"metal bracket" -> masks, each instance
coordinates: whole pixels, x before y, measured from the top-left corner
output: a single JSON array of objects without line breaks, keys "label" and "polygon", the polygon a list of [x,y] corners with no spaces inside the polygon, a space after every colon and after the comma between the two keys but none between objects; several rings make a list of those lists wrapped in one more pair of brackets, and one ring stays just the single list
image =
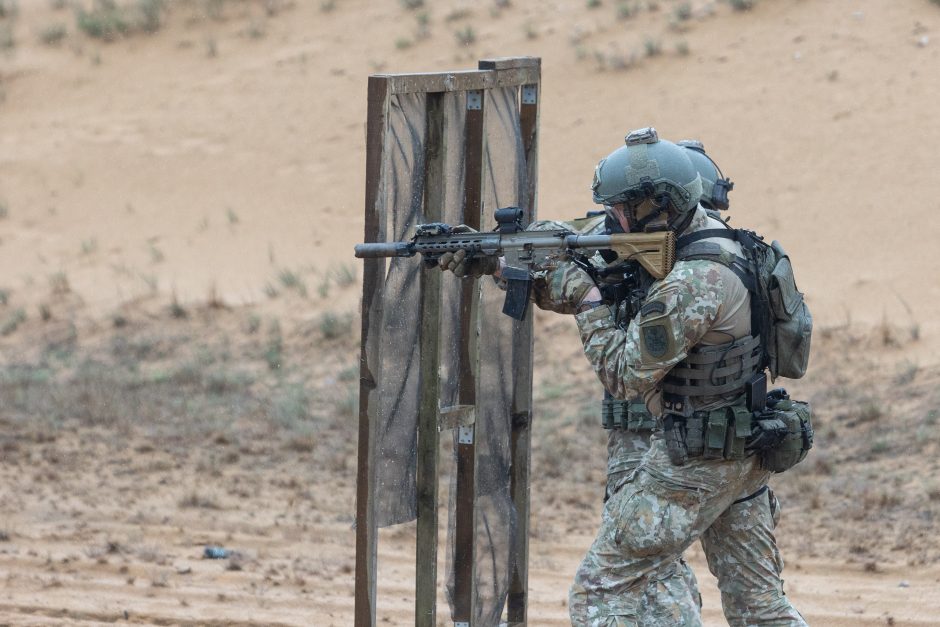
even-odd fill
[{"label": "metal bracket", "polygon": [[474,440],[474,428],[471,424],[470,426],[462,426],[458,427],[458,444],[473,444]]},{"label": "metal bracket", "polygon": [[522,104],[533,105],[537,103],[537,86],[533,84],[529,85],[522,85]]},{"label": "metal bracket", "polygon": [[438,430],[442,431],[454,429],[464,426],[472,426],[475,422],[475,405],[457,405],[439,409],[438,426]]},{"label": "metal bracket", "polygon": [[482,110],[482,105],[483,94],[482,90],[467,90],[467,110]]}]

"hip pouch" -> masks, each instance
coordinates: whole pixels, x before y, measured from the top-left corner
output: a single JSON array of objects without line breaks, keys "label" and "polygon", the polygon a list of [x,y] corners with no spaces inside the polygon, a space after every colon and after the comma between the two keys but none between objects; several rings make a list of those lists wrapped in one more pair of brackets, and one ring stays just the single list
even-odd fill
[{"label": "hip pouch", "polygon": [[790,399],[785,390],[778,388],[768,393],[767,408],[755,416],[751,435],[746,445],[747,450],[758,454],[762,468],[775,473],[785,472],[803,460],[813,445],[812,411],[809,403]]}]

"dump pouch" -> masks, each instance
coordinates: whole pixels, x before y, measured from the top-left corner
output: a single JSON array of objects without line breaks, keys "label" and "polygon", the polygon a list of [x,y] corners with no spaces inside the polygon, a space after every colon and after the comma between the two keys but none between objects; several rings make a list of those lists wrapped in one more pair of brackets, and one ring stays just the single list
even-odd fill
[{"label": "dump pouch", "polygon": [[[767,425],[762,425],[763,421],[759,421],[755,427],[754,437],[761,437],[760,429],[777,431],[774,435],[765,439],[768,444],[758,449],[762,468],[775,473],[783,472],[791,468],[804,459],[813,445],[814,433],[811,420],[811,406],[806,402],[783,399],[772,406],[773,419],[767,421]],[[774,444],[769,443],[776,440]]]}]

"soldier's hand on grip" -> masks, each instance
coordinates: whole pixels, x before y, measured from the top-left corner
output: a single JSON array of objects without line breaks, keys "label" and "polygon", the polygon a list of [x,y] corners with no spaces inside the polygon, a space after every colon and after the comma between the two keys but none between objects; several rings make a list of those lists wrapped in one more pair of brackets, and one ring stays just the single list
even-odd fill
[{"label": "soldier's hand on grip", "polygon": [[[446,252],[438,259],[438,264],[442,271],[450,271],[460,278],[467,277],[478,278],[484,275],[494,274],[499,269],[499,260],[491,257],[475,257],[464,250],[459,250],[455,252]],[[476,233],[477,231],[471,227],[461,224],[452,228],[450,232],[454,234],[465,233]]]},{"label": "soldier's hand on grip", "polygon": [[558,313],[567,314],[577,313],[586,296],[596,285],[589,275],[580,267],[571,261],[562,261],[554,268],[546,273],[544,277],[534,281],[533,288],[534,300],[540,308]]},{"label": "soldier's hand on grip", "polygon": [[453,253],[448,252],[441,255],[438,264],[441,270],[447,270],[452,271],[457,277],[467,277],[478,278],[484,275],[489,275],[494,274],[499,267],[499,259],[491,257],[478,257],[468,256],[465,250],[459,250]]}]

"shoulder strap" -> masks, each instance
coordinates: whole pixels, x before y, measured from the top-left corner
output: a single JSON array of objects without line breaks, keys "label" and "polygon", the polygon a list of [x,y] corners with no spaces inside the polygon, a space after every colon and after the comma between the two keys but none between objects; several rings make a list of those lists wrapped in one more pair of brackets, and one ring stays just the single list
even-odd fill
[{"label": "shoulder strap", "polygon": [[737,229],[726,228],[717,229],[705,229],[684,235],[678,238],[676,244],[676,249],[679,250],[691,244],[699,241],[703,239],[716,238],[731,239],[729,240],[739,241]]}]

